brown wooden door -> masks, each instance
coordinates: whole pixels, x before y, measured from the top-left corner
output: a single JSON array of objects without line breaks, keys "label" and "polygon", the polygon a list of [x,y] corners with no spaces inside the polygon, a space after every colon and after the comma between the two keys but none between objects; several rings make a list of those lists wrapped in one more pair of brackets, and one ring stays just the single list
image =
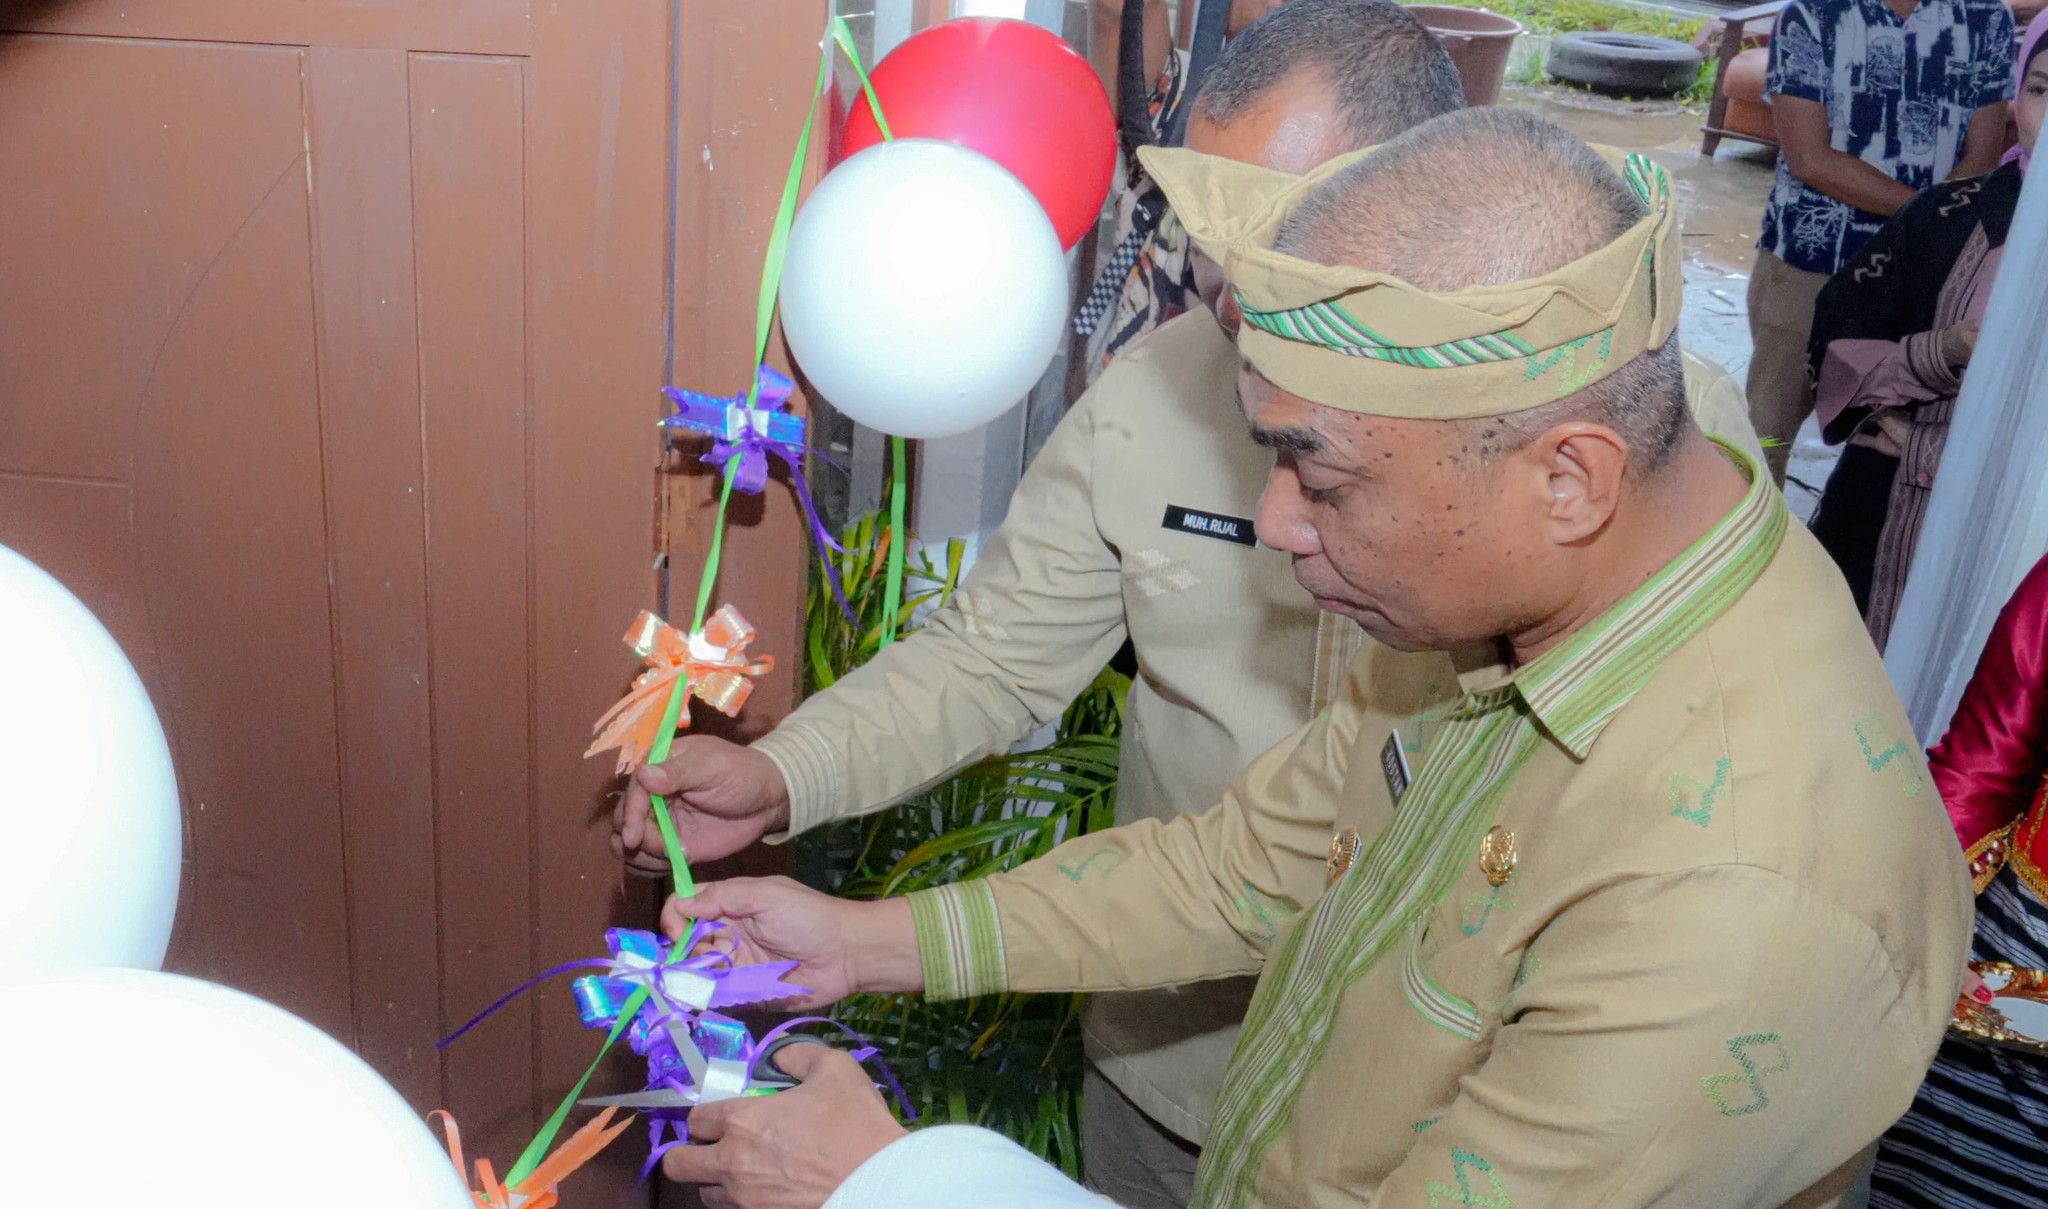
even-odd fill
[{"label": "brown wooden door", "polygon": [[[814,67],[820,0],[85,0],[0,3],[0,539],[48,567],[100,613],[142,671],[169,729],[187,811],[187,869],[171,968],[255,991],[352,1043],[421,1110],[447,1105],[501,1170],[596,1049],[560,988],[517,1003],[443,1055],[434,1041],[535,970],[600,951],[605,926],[651,920],[648,887],[623,888],[607,849],[606,764],[579,758],[589,724],[633,671],[618,638],[636,609],[655,603],[672,516],[679,561],[702,545],[703,480],[687,478],[667,505],[656,422],[667,358],[687,384],[730,389],[743,382],[760,247]],[[749,711],[752,729],[786,708],[799,647],[802,557],[786,492],[742,510],[730,588],[783,666]],[[576,1203],[615,1204],[639,1158],[622,1146],[602,1176],[578,1183]],[[678,561],[679,600],[694,569]]]}]

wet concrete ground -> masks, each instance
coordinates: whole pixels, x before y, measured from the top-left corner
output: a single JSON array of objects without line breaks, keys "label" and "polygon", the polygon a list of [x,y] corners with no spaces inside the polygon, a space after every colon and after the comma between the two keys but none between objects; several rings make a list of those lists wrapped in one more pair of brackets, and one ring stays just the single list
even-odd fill
[{"label": "wet concrete ground", "polygon": [[[1508,85],[1500,103],[1536,111],[1588,140],[1645,152],[1670,171],[1679,193],[1685,254],[1686,288],[1681,334],[1686,347],[1721,364],[1740,380],[1745,375],[1751,355],[1745,297],[1758,227],[1774,169],[1775,153],[1757,145],[1728,140],[1711,160],[1699,155],[1701,116],[1670,102],[1622,102],[1558,87]],[[1796,516],[1808,518],[1838,451],[1821,445],[1816,427],[1810,420],[1794,445],[1786,494]]]}]

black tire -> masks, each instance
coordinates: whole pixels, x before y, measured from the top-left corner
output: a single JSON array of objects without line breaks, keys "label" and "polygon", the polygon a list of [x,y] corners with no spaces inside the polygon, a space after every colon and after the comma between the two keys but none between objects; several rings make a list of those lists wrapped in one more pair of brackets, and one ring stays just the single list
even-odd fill
[{"label": "black tire", "polygon": [[1686,43],[1651,36],[1606,32],[1560,34],[1551,43],[1545,58],[1545,72],[1555,80],[1636,95],[1672,95],[1695,82],[1705,57]]}]

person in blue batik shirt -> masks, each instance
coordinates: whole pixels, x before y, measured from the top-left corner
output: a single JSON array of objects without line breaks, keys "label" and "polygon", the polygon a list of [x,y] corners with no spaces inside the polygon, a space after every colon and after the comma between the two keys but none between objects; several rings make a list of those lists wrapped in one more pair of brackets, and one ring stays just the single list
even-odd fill
[{"label": "person in blue batik shirt", "polygon": [[1755,351],[1746,383],[1751,415],[1777,481],[1783,482],[1791,442],[1813,407],[1806,356],[1815,300],[1826,281],[1920,190],[1948,179],[1981,174],[1995,168],[2004,149],[2015,45],[2012,12],[1999,0],[1794,0],[1780,16],[1771,44],[1767,92],[1781,149],[1747,297]]}]

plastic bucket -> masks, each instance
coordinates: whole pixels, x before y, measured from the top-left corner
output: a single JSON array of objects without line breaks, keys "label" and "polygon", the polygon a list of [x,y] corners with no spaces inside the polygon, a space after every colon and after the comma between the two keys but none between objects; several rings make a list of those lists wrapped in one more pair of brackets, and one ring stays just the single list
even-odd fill
[{"label": "plastic bucket", "polygon": [[1483,9],[1435,5],[1409,5],[1410,9],[1445,46],[1460,74],[1468,106],[1482,106],[1497,103],[1515,40],[1524,28],[1514,19]]}]

